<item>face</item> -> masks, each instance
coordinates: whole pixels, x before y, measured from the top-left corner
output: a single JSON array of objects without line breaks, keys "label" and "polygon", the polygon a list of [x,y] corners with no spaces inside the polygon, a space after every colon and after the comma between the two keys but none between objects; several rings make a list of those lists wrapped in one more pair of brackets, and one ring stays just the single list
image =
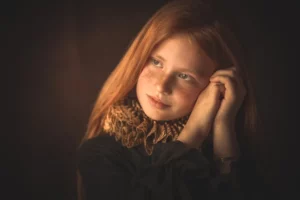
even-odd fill
[{"label": "face", "polygon": [[152,53],[141,73],[139,76],[136,88],[137,97],[146,115],[154,120],[173,120],[187,115],[191,112],[196,101],[199,95],[208,84],[210,76],[212,75],[216,68],[214,63],[197,44],[192,42],[183,36],[176,35],[161,43]]}]

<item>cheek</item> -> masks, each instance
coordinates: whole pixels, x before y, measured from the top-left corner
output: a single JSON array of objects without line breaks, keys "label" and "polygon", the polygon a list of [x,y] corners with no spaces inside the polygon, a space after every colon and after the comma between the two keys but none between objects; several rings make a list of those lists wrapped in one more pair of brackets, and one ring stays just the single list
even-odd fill
[{"label": "cheek", "polygon": [[186,102],[186,104],[189,104],[193,106],[197,100],[199,95],[200,95],[203,90],[205,90],[205,89],[209,83],[209,80],[204,80],[199,84],[188,87],[181,88],[181,89],[177,91],[180,93],[180,94],[182,101]]},{"label": "cheek", "polygon": [[140,74],[137,82],[137,92],[141,91],[145,91],[146,88],[147,90],[147,84],[148,86],[151,80],[151,75],[152,73],[146,68],[144,68]]},{"label": "cheek", "polygon": [[142,81],[143,82],[151,80],[152,74],[153,74],[149,68],[145,67],[144,68],[139,76],[139,81]]},{"label": "cheek", "polygon": [[192,88],[194,89],[188,88],[190,89],[183,89],[178,91],[177,96],[178,102],[186,109],[192,109],[198,97],[202,90],[201,88]]}]

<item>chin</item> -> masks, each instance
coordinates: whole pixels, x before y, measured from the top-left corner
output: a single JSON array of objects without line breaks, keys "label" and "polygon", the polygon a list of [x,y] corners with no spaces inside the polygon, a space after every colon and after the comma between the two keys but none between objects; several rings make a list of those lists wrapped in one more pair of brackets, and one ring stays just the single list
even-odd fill
[{"label": "chin", "polygon": [[168,120],[168,119],[160,115],[155,115],[147,114],[146,112],[146,114],[150,119],[158,121],[164,121]]},{"label": "chin", "polygon": [[162,113],[156,112],[152,110],[148,111],[150,110],[144,109],[145,114],[151,119],[153,120],[160,121],[166,121],[175,119],[174,116],[175,115],[172,115],[168,113],[169,114],[165,113]]}]

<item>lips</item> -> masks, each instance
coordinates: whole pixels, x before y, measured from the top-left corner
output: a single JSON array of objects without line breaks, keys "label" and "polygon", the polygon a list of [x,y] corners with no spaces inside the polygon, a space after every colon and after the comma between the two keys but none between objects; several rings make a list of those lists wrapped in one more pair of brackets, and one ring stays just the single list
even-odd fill
[{"label": "lips", "polygon": [[157,108],[161,109],[169,107],[171,105],[168,105],[164,103],[160,100],[152,96],[148,95],[147,95],[149,99],[151,104]]}]

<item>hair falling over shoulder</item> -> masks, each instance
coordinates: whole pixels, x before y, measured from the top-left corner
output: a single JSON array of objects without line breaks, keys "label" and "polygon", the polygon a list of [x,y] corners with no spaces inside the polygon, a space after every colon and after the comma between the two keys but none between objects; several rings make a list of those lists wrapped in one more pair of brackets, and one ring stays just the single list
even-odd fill
[{"label": "hair falling over shoulder", "polygon": [[209,57],[217,63],[219,68],[225,68],[233,65],[237,67],[240,72],[247,90],[247,94],[238,115],[237,127],[236,131],[242,134],[247,138],[256,132],[257,118],[255,98],[247,68],[244,58],[242,54],[242,50],[234,35],[220,16],[213,9],[209,4],[202,1],[182,0],[175,0],[168,3],[159,9],[146,23],[137,35],[116,67],[105,82],[98,96],[89,119],[86,133],[82,141],[95,137],[99,134],[103,123],[103,119],[110,106],[111,106],[134,91],[139,75],[148,60],[151,53],[160,43],[175,34],[181,34],[187,37],[200,46],[206,52]]},{"label": "hair falling over shoulder", "polygon": [[244,125],[240,131],[246,131],[250,133],[255,132],[256,120],[256,109],[254,95],[252,89],[250,80],[244,60],[241,54],[242,50],[234,35],[225,24],[212,9],[209,4],[204,3],[201,1],[178,0],[180,1],[172,1],[162,7],[151,17],[138,34],[116,67],[105,82],[99,94],[95,103],[88,122],[87,130],[82,142],[90,138],[97,136],[103,124],[103,117],[110,106],[127,95],[134,90],[139,75],[147,61],[153,49],[166,39],[175,34],[183,34],[201,46],[210,58],[218,63],[219,68],[224,68],[233,65],[237,67],[241,73],[247,92],[244,103],[242,107],[240,117],[242,117]]}]

